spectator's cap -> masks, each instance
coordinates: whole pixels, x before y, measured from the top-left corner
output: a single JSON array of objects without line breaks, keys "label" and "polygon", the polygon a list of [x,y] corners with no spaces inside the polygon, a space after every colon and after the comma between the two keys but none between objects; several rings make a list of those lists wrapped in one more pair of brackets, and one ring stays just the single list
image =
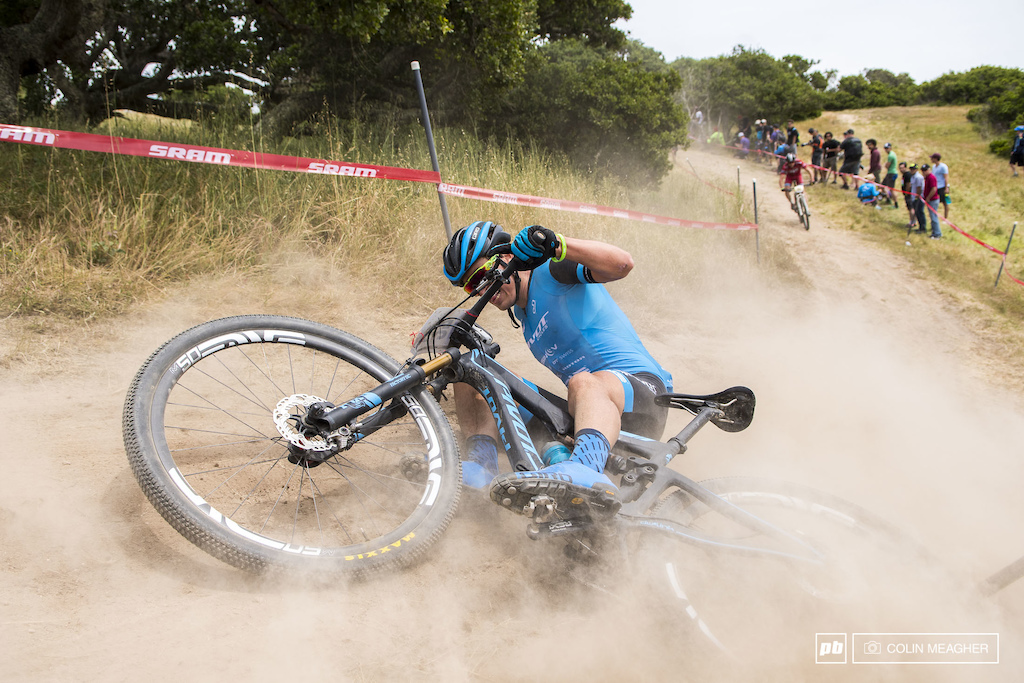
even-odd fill
[{"label": "spectator's cap", "polygon": [[883,147],[886,149],[891,149],[892,145],[892,144],[888,142],[886,143],[885,143]]},{"label": "spectator's cap", "polygon": [[1015,127],[1014,131],[1016,132],[1020,132],[1024,131],[1024,125],[1019,126]]},{"label": "spectator's cap", "polygon": [[844,135],[852,135],[854,134],[854,130],[852,128],[847,130],[844,133]]},{"label": "spectator's cap", "polygon": [[911,163],[910,165],[909,163],[909,168],[913,170],[917,170],[918,169],[918,165],[915,163]]},{"label": "spectator's cap", "polygon": [[930,158],[937,161],[941,160],[941,154],[937,153],[930,154]]},{"label": "spectator's cap", "polygon": [[930,170],[930,165],[926,163],[925,163],[920,166],[920,170],[925,171]]},{"label": "spectator's cap", "polygon": [[813,128],[809,128],[807,133],[814,134],[816,133],[816,130]]}]

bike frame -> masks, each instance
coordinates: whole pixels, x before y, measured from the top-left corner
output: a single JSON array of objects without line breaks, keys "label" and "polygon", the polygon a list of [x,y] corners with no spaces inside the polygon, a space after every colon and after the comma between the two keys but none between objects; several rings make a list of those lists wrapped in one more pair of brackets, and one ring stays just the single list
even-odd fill
[{"label": "bike frame", "polygon": [[[668,466],[673,457],[685,451],[688,441],[707,423],[725,414],[722,409],[709,400],[678,434],[664,443],[622,431],[612,451],[624,456],[625,469],[617,496],[622,505],[614,520],[620,525],[661,532],[689,543],[717,550],[820,563],[822,555],[807,543],[718,496]],[[465,354],[455,345],[430,360],[414,365],[379,386],[309,421],[324,434],[340,429],[351,429],[355,440],[362,437],[357,433],[365,424],[371,431],[382,423],[378,416],[384,411],[384,421],[395,419],[406,412],[400,406],[388,412],[383,406],[418,385],[435,385],[426,379],[435,373],[444,373],[436,393],[452,382],[464,382],[474,387],[486,401],[496,422],[501,442],[513,471],[534,471],[545,467],[519,410],[522,405],[555,434],[564,438],[572,432],[573,420],[566,407],[544,396],[495,360],[496,346],[486,352],[479,340],[467,331],[513,270],[514,263],[500,273],[466,315],[465,328],[451,340],[470,348]],[[779,548],[766,548],[711,536],[668,519],[653,517],[648,514],[657,501],[672,488],[682,490],[720,515],[779,542]],[[558,520],[541,529],[538,535],[562,535],[579,531],[590,524]],[[352,421],[376,408],[382,408],[363,423]]]}]

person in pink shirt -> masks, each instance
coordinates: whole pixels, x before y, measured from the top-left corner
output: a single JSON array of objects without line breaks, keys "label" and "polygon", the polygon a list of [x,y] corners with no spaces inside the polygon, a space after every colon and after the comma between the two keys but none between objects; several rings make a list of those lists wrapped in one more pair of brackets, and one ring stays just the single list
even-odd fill
[{"label": "person in pink shirt", "polygon": [[926,204],[928,205],[931,224],[930,239],[938,239],[942,237],[942,233],[940,227],[938,214],[939,202],[938,184],[936,179],[929,164],[922,164],[921,169],[924,176],[924,188],[923,197]]}]

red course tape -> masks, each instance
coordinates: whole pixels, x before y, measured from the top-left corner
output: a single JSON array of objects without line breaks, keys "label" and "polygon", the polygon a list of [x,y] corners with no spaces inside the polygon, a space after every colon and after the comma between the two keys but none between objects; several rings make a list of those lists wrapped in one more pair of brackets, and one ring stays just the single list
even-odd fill
[{"label": "red course tape", "polygon": [[0,140],[60,148],[135,156],[178,160],[219,165],[344,176],[437,183],[441,180],[438,173],[410,169],[250,152],[190,145],[181,145],[145,140],[0,124]]},{"label": "red course tape", "polygon": [[74,132],[0,124],[0,141],[115,154],[185,161],[218,165],[330,175],[430,183],[437,185],[440,193],[452,196],[466,197],[487,201],[592,214],[683,227],[725,230],[757,230],[757,226],[751,223],[735,224],[691,221],[590,204],[442,183],[438,172],[411,169],[205,147]]},{"label": "red course tape", "polygon": [[501,203],[607,216],[681,227],[722,230],[757,230],[757,226],[751,223],[735,224],[692,221],[679,219],[591,204],[497,191],[473,187],[441,183],[438,191],[449,196],[466,197]]}]

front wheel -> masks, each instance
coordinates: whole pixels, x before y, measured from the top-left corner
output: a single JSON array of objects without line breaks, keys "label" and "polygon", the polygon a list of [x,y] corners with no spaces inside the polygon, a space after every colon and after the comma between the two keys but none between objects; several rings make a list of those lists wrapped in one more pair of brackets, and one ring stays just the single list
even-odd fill
[{"label": "front wheel", "polygon": [[810,229],[810,215],[805,198],[802,193],[797,199],[800,209],[800,215],[802,223],[807,231]]},{"label": "front wheel", "polygon": [[360,339],[324,325],[277,315],[229,317],[202,324],[173,338],[153,354],[138,372],[127,395],[123,416],[124,442],[132,470],[151,503],[180,534],[213,556],[245,570],[276,568],[357,574],[406,564],[420,556],[445,530],[457,506],[461,484],[458,451],[450,425],[435,399],[421,386],[381,407],[378,424],[361,439],[348,439],[340,449],[300,434],[298,419],[313,402],[328,401],[337,405],[381,384],[400,370],[396,360]]}]

